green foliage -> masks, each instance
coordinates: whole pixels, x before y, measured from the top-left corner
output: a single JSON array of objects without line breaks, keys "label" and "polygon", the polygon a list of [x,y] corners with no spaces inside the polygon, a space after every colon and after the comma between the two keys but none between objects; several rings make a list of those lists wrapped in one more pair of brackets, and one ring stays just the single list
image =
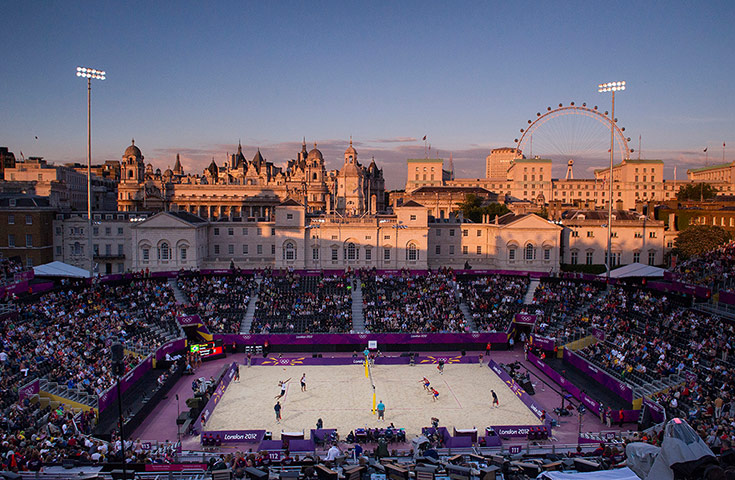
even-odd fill
[{"label": "green foliage", "polygon": [[679,233],[674,243],[674,252],[684,259],[711,251],[727,242],[731,239],[730,233],[721,227],[708,225],[695,225]]},{"label": "green foliage", "polygon": [[502,216],[510,211],[504,204],[496,203],[491,203],[487,205],[483,205],[483,199],[474,194],[469,194],[465,197],[465,201],[458,205],[465,219],[468,219],[476,223],[481,223],[483,215],[490,215],[490,222],[497,216]]},{"label": "green foliage", "polygon": [[541,211],[536,214],[543,218],[548,220],[548,210],[546,207],[542,207]]},{"label": "green foliage", "polygon": [[677,193],[677,200],[692,200],[697,201],[703,199],[708,199],[716,197],[718,193],[716,189],[711,185],[707,183],[699,183],[695,184],[687,184],[682,186]]}]

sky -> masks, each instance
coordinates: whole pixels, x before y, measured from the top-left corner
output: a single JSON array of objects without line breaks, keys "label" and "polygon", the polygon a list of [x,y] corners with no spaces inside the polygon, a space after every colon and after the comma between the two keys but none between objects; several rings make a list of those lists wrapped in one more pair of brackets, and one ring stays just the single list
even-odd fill
[{"label": "sky", "polygon": [[[456,177],[484,177],[485,158],[492,148],[512,146],[529,119],[557,104],[599,105],[600,112],[610,110],[610,94],[597,93],[598,83],[626,80],[628,89],[616,95],[615,114],[637,156],[640,135],[641,157],[665,160],[667,178],[684,177],[687,168],[721,163],[726,142],[725,161],[735,161],[735,97],[731,83],[735,75],[735,1],[684,2],[432,2],[280,1],[159,2],[61,1],[35,2],[8,0],[0,2],[2,25],[0,92],[0,143],[19,156],[41,156],[53,163],[86,162],[86,84],[74,75],[78,65],[106,70],[107,78],[92,84],[92,123],[93,163],[119,159],[132,138],[155,168],[172,167],[178,152],[185,170],[199,173],[213,159],[221,165],[241,140],[245,155],[251,158],[259,147],[266,159],[280,165],[295,157],[304,137],[310,149],[316,141],[330,168],[340,168],[351,135],[364,165],[373,157],[384,170],[387,188],[401,188],[406,182],[406,158],[453,157]],[[555,176],[563,176],[566,163],[556,159],[574,155],[576,178],[591,177],[591,168],[604,167],[610,138],[603,125],[581,115],[550,119],[537,129],[532,154],[554,158]]]}]

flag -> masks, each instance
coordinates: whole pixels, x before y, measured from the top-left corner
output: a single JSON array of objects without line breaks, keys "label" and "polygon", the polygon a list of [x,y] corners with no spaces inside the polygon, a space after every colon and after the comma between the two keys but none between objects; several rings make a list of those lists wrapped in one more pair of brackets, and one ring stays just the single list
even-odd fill
[{"label": "flag", "polygon": [[708,148],[706,148],[702,151],[705,153],[707,152]]},{"label": "flag", "polygon": [[428,138],[427,137],[425,134],[422,140],[424,141]]}]

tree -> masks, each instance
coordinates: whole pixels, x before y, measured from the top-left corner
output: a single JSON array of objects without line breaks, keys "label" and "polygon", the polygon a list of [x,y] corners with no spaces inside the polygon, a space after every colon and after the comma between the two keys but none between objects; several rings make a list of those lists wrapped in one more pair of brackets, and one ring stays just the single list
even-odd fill
[{"label": "tree", "polygon": [[483,205],[483,199],[475,194],[469,194],[465,196],[465,201],[457,205],[458,206],[464,217],[476,223],[481,223],[483,215],[490,215],[490,222],[497,216],[502,215],[510,211],[504,204],[496,203],[491,203],[487,205]]},{"label": "tree", "polygon": [[718,192],[713,186],[707,183],[696,183],[698,184],[690,183],[692,184],[683,185],[677,193],[677,200],[693,200],[695,201],[713,198],[717,196]]},{"label": "tree", "polygon": [[708,225],[697,225],[680,232],[674,243],[674,252],[684,259],[711,251],[724,244],[731,239],[730,233],[721,227]]}]

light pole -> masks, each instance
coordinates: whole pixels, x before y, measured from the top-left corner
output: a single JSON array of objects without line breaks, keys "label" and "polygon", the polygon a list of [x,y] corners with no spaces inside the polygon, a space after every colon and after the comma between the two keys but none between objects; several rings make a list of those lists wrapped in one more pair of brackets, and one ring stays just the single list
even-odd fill
[{"label": "light pole", "polygon": [[77,77],[87,78],[87,173],[87,185],[88,241],[88,252],[90,260],[89,268],[90,278],[93,278],[94,272],[94,254],[92,250],[92,208],[91,177],[91,79],[105,80],[107,72],[87,67],[77,67],[76,72]]},{"label": "light pole", "polygon": [[626,81],[620,81],[616,82],[610,82],[598,85],[598,93],[612,92],[611,125],[610,157],[609,178],[609,197],[607,239],[607,247],[605,263],[607,271],[606,276],[608,284],[609,282],[612,263],[611,256],[612,217],[613,193],[613,172],[614,150],[615,114],[615,92],[625,90],[626,86]]}]

